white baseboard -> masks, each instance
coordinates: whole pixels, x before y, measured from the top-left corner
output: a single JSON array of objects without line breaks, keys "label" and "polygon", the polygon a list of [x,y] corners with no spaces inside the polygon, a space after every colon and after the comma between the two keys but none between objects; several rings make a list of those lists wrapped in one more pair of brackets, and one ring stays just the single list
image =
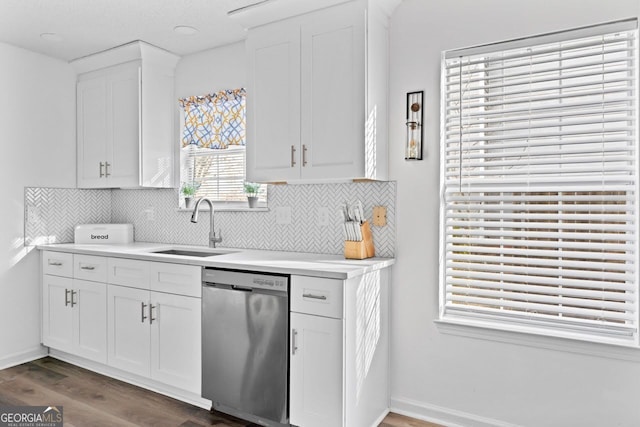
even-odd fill
[{"label": "white baseboard", "polygon": [[55,358],[109,377],[167,396],[187,403],[204,409],[209,410],[212,405],[211,401],[203,398],[197,394],[182,390],[133,374],[96,362],[56,350],[50,349],[50,356]]},{"label": "white baseboard", "polygon": [[39,345],[38,346],[21,352],[5,356],[0,359],[0,369],[4,369],[12,367],[28,362],[39,359],[46,356],[48,352],[47,348]]},{"label": "white baseboard", "polygon": [[389,409],[386,409],[379,417],[372,426],[372,427],[376,427],[380,425],[384,419],[389,413],[390,412]]},{"label": "white baseboard", "polygon": [[415,401],[407,398],[396,398],[392,397],[390,403],[392,412],[418,419],[450,427],[517,427],[517,425],[498,420],[484,417],[447,408]]}]

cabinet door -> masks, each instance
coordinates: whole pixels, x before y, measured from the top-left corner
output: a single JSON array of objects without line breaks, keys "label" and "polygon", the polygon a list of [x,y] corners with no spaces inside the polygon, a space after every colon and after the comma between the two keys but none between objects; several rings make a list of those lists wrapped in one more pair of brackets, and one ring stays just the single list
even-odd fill
[{"label": "cabinet door", "polygon": [[102,363],[107,363],[107,303],[106,284],[80,280],[73,280],[74,288],[72,297],[74,320],[74,353],[82,357]]},{"label": "cabinet door", "polygon": [[299,24],[296,20],[281,22],[252,30],[247,39],[248,69],[247,102],[247,179],[253,181],[284,181],[299,178],[301,161],[300,142],[300,31]]},{"label": "cabinet door", "polygon": [[151,297],[152,310],[151,339],[151,377],[156,380],[200,395],[201,383],[201,300],[196,298],[152,292]]},{"label": "cabinet door", "polygon": [[127,371],[144,376],[149,376],[150,352],[149,303],[149,291],[118,286],[109,285],[107,293],[108,297],[107,307],[108,311],[107,317],[108,329],[108,365]]},{"label": "cabinet door", "polygon": [[73,279],[63,277],[44,275],[43,278],[43,344],[62,351],[71,352],[73,347],[73,313],[70,301],[70,293],[73,287]]},{"label": "cabinet door", "polygon": [[107,169],[110,187],[138,187],[140,182],[139,171],[140,134],[139,132],[140,112],[140,66],[138,62],[134,62],[111,68],[107,78],[108,118],[110,140],[107,146],[107,157],[109,165]]},{"label": "cabinet door", "polygon": [[343,426],[343,320],[303,314],[291,312],[291,338],[290,381],[290,420],[293,425],[307,427],[330,427]]},{"label": "cabinet door", "polygon": [[107,128],[107,107],[106,78],[102,75],[92,75],[78,80],[77,89],[77,148],[78,152],[77,163],[77,187],[82,188],[102,188],[108,185],[104,175],[107,156],[106,148],[108,139]]},{"label": "cabinet door", "polygon": [[305,16],[301,33],[301,74],[302,78],[301,93],[301,126],[303,158],[301,172],[301,179],[344,179],[364,176],[365,134],[365,48],[364,11],[356,1],[342,6],[330,8]]}]

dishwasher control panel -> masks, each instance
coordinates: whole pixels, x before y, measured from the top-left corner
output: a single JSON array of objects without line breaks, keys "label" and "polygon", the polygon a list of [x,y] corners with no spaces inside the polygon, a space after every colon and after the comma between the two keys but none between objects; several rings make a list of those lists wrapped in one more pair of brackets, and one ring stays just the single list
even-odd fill
[{"label": "dishwasher control panel", "polygon": [[256,289],[264,289],[282,292],[288,292],[289,276],[246,271],[238,271],[224,270],[209,268],[204,268],[202,280],[204,284],[217,284]]},{"label": "dishwasher control panel", "polygon": [[286,286],[287,282],[286,277],[276,276],[262,276],[258,277],[253,277],[253,284],[258,287],[262,288],[266,288],[282,290],[286,290]]}]

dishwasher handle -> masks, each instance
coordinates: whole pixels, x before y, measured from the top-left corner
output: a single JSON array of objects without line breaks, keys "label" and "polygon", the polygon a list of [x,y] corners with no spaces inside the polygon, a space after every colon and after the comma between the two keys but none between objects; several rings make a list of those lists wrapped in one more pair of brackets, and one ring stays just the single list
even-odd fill
[{"label": "dishwasher handle", "polygon": [[243,286],[235,285],[230,285],[208,282],[203,282],[203,287],[208,287],[224,289],[237,291],[248,292],[252,292],[255,290],[252,288]]},{"label": "dishwasher handle", "polygon": [[231,288],[232,290],[246,292],[252,292],[253,290],[253,288],[249,288],[235,285],[232,285]]}]

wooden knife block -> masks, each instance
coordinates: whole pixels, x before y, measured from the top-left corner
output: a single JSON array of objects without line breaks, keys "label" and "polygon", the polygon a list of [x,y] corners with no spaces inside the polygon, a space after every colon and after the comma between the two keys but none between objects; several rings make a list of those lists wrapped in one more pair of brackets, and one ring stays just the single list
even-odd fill
[{"label": "wooden knife block", "polygon": [[366,221],[360,226],[363,239],[362,241],[345,241],[344,250],[344,256],[348,259],[364,259],[376,256],[375,255],[375,250],[371,230],[368,221]]}]

